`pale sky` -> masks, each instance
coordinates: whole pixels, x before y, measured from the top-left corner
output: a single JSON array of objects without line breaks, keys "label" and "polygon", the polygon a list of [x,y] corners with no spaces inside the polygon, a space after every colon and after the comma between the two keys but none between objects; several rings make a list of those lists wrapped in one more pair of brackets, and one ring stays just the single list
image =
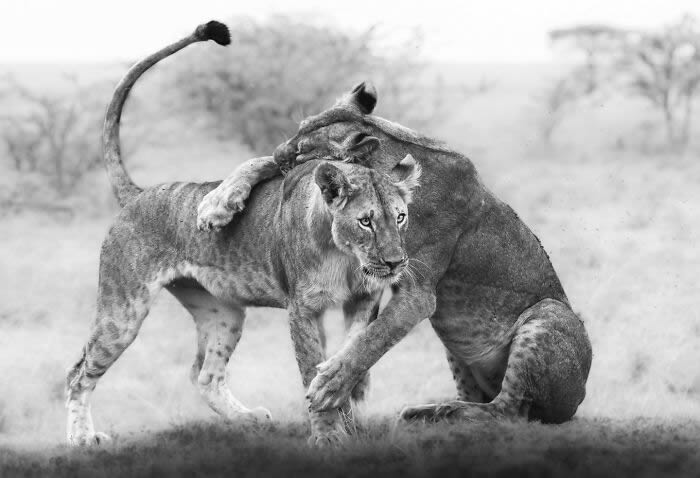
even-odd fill
[{"label": "pale sky", "polygon": [[607,23],[629,27],[652,27],[675,21],[686,11],[700,18],[700,0],[485,0],[473,1],[441,0],[415,1],[347,0],[341,1],[293,0],[199,0],[195,1],[127,0],[0,0],[0,62],[86,62],[119,60],[139,58],[192,30],[197,24],[213,19],[225,20],[237,14],[260,18],[277,13],[296,13],[308,16],[317,21],[328,21],[346,29],[363,29],[377,23],[386,31],[404,33],[414,26],[422,26],[426,39],[426,53],[432,60],[469,62],[546,62],[555,58],[548,44],[546,33],[551,29],[581,23]]}]

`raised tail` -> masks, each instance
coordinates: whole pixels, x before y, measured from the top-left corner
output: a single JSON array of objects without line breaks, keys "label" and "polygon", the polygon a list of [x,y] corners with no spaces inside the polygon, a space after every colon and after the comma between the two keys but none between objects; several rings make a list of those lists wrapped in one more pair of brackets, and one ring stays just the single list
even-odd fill
[{"label": "raised tail", "polygon": [[135,64],[122,79],[116,88],[106,114],[102,138],[104,159],[107,172],[113,191],[121,206],[123,206],[142,191],[133,181],[126,170],[123,163],[120,150],[120,120],[124,104],[132,87],[141,75],[159,61],[196,42],[212,40],[221,45],[230,45],[230,32],[225,24],[215,21],[211,21],[205,24],[199,25],[192,34],[166,47]]}]

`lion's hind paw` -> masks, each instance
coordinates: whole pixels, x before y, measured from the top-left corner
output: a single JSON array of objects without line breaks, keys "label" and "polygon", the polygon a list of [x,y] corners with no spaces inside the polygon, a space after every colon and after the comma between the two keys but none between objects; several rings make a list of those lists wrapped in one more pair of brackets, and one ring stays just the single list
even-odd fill
[{"label": "lion's hind paw", "polygon": [[112,438],[106,434],[101,432],[96,432],[96,433],[81,435],[72,435],[68,437],[68,444],[73,447],[81,447],[104,446],[108,445],[112,442]]}]

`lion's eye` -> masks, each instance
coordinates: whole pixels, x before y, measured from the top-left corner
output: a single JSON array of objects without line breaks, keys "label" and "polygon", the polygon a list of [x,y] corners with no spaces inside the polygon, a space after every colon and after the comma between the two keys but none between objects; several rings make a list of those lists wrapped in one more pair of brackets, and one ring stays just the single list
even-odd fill
[{"label": "lion's eye", "polygon": [[406,214],[404,213],[399,213],[397,217],[397,223],[400,224],[404,222],[406,217]]},{"label": "lion's eye", "polygon": [[358,220],[361,226],[367,228],[371,228],[371,221],[369,218],[365,217]]}]

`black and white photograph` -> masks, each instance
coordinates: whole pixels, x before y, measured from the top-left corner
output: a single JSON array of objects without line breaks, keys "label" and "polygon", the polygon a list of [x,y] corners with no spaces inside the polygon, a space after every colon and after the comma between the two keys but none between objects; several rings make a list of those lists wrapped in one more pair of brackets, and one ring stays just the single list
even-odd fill
[{"label": "black and white photograph", "polygon": [[0,477],[540,477],[691,477],[700,474],[700,63],[700,4],[696,0],[488,1],[199,1],[3,0],[0,4]]}]

